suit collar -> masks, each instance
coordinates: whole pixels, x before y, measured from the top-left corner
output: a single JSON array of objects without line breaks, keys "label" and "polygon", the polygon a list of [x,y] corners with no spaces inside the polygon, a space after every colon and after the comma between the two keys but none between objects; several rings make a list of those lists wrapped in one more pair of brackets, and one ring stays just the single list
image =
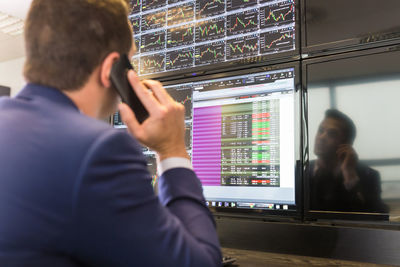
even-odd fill
[{"label": "suit collar", "polygon": [[21,90],[21,92],[17,94],[16,98],[21,98],[29,100],[33,100],[37,98],[42,98],[50,100],[52,102],[64,105],[75,109],[78,111],[80,110],[78,108],[73,101],[59,90],[55,88],[50,87],[37,84],[29,83]]}]

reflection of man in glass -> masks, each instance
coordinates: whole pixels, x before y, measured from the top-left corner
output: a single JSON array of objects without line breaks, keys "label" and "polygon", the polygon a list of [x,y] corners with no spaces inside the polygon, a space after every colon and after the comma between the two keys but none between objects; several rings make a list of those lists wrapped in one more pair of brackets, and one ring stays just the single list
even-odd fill
[{"label": "reflection of man in glass", "polygon": [[315,140],[315,145],[314,152],[318,158],[317,160],[310,163],[310,201],[311,209],[318,210],[343,211],[376,212],[388,212],[387,206],[381,200],[381,192],[380,177],[378,172],[360,163],[356,153],[352,146],[356,135],[356,128],[353,122],[348,116],[337,110],[331,109],[326,111],[324,120],[320,124]]}]

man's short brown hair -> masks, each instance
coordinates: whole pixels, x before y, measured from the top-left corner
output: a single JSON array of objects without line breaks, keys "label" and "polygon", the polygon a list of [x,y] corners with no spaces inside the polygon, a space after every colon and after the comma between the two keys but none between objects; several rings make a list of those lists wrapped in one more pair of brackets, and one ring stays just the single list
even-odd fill
[{"label": "man's short brown hair", "polygon": [[132,32],[127,18],[129,10],[126,0],[33,0],[25,25],[26,59],[24,70],[24,75],[28,82],[49,86],[62,90],[73,90],[82,87],[87,81],[90,75],[109,53],[115,51],[119,53],[128,53],[132,45]]}]

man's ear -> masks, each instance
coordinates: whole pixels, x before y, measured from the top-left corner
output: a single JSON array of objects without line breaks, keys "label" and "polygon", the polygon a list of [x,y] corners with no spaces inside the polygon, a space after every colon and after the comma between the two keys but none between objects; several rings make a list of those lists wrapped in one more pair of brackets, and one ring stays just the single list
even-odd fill
[{"label": "man's ear", "polygon": [[101,64],[100,69],[100,81],[103,86],[107,88],[110,88],[111,86],[111,82],[110,78],[111,70],[113,65],[120,57],[119,53],[115,52],[110,52],[112,53],[108,54]]}]

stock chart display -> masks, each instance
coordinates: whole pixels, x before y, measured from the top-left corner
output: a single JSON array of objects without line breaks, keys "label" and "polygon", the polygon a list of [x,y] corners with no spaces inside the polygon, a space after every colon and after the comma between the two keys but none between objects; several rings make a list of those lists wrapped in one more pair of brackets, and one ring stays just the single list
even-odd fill
[{"label": "stock chart display", "polygon": [[225,45],[223,41],[217,41],[219,42],[215,42],[198,46],[196,48],[195,59],[195,63],[196,65],[200,65],[214,63],[223,62],[225,57]]},{"label": "stock chart display", "polygon": [[166,59],[167,57],[166,66],[167,70],[179,69],[182,68],[189,67],[194,64],[193,63],[193,48],[187,48],[177,51],[175,51],[167,52]]},{"label": "stock chart display", "polygon": [[215,15],[223,14],[225,11],[225,1],[223,0],[211,0],[213,1],[207,0],[199,0],[197,1],[196,2],[196,17],[197,19],[209,17]]},{"label": "stock chart display", "polygon": [[250,36],[243,37],[239,37],[228,41],[226,51],[226,57],[227,59],[231,59],[240,58],[244,56],[253,56],[257,55],[258,51],[259,41],[258,43],[259,37],[256,35],[248,35]]},{"label": "stock chart display", "polygon": [[167,48],[171,48],[190,45],[194,43],[194,37],[193,39],[194,31],[194,25],[192,24],[188,24],[190,25],[186,25],[174,28],[171,28],[167,30]]},{"label": "stock chart display", "polygon": [[185,109],[185,120],[191,120],[192,118],[192,94],[193,90],[192,86],[186,85],[182,85],[184,86],[176,86],[166,87],[167,91],[171,96],[174,100],[184,105]]},{"label": "stock chart display", "polygon": [[173,8],[168,8],[167,21],[169,26],[170,25],[181,24],[185,22],[191,21],[193,20],[194,12],[194,7],[193,3],[189,2],[181,5],[172,7]]},{"label": "stock chart display", "polygon": [[258,29],[258,12],[257,8],[252,10],[246,11],[245,12],[237,13],[230,15],[227,18],[227,34],[228,36],[241,34],[242,33],[252,32]]},{"label": "stock chart display", "polygon": [[160,50],[160,48],[165,46],[165,34],[166,34],[164,30],[162,30],[162,31],[150,33],[151,34],[146,34],[141,36],[141,43],[140,47],[141,51],[146,52]]},{"label": "stock chart display", "polygon": [[154,73],[160,72],[164,70],[165,70],[165,55],[161,53],[160,54],[156,54],[144,56],[141,57],[139,62],[140,66],[140,68],[136,67],[135,69],[140,71],[141,74]]},{"label": "stock chart display", "polygon": [[163,28],[166,24],[166,11],[167,10],[163,9],[162,10],[147,14],[142,16],[141,19],[141,31],[145,32],[154,29],[158,29]]},{"label": "stock chart display", "polygon": [[213,63],[218,63],[256,56],[272,54],[295,50],[295,0],[143,0],[130,0],[132,9],[129,18],[132,24],[135,35],[135,41],[137,52],[133,59],[139,75],[144,75],[202,66]]},{"label": "stock chart display", "polygon": [[218,18],[201,22],[196,25],[195,38],[198,43],[209,40],[218,39],[222,39],[225,35],[225,17],[220,17]]}]

